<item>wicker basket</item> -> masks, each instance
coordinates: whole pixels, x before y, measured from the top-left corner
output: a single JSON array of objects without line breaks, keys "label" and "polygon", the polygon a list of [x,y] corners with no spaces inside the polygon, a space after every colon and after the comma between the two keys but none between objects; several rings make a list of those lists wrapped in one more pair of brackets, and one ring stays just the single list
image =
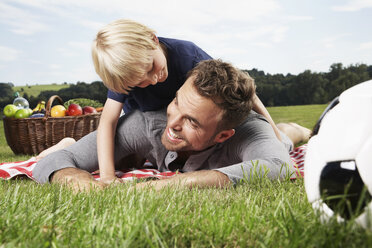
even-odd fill
[{"label": "wicker basket", "polygon": [[44,117],[19,119],[4,117],[3,121],[5,134],[7,142],[10,147],[15,154],[25,154],[32,155],[37,154],[46,149],[54,145],[64,138],[67,137],[71,137],[78,140],[89,133],[97,129],[101,113],[97,113],[77,116],[54,117],[50,117],[50,113],[53,101],[56,99],[63,105],[62,99],[58,96],[54,95],[48,101],[46,105],[46,113]]}]

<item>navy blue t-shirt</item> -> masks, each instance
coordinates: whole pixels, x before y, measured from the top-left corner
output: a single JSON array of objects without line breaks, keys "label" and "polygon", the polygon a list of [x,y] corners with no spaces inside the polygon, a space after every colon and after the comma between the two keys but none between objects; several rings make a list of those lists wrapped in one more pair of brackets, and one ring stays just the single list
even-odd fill
[{"label": "navy blue t-shirt", "polygon": [[188,71],[195,67],[197,63],[203,60],[212,59],[209,55],[193,43],[188,41],[159,37],[159,42],[165,45],[167,49],[167,55],[168,77],[164,82],[158,83],[155,85],[150,85],[145,88],[136,87],[131,90],[128,95],[113,92],[109,89],[107,97],[116,101],[124,103],[124,107],[123,108],[125,113],[129,113],[133,110],[138,109],[143,112],[157,110],[164,108],[173,100],[177,91],[185,82]]}]

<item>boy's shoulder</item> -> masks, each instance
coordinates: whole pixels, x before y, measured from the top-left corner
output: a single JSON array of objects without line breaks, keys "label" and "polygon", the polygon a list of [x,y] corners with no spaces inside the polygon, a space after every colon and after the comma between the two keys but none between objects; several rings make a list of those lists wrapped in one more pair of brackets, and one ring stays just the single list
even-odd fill
[{"label": "boy's shoulder", "polygon": [[159,37],[159,41],[167,47],[168,51],[168,52],[180,54],[180,55],[185,56],[185,55],[194,56],[199,53],[202,49],[199,47],[194,43],[190,41],[177,39],[169,38]]},{"label": "boy's shoulder", "polygon": [[168,47],[198,47],[193,42],[186,40],[176,39],[172,38],[158,37],[160,42]]}]

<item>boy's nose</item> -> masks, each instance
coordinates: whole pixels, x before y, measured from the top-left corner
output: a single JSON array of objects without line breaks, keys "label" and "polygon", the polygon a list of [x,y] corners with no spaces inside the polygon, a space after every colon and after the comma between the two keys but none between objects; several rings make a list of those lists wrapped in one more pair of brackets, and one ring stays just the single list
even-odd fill
[{"label": "boy's nose", "polygon": [[153,85],[157,83],[158,81],[158,75],[156,74],[154,74],[151,81],[151,85],[152,83]]},{"label": "boy's nose", "polygon": [[148,76],[146,80],[147,84],[150,85],[150,84],[153,85],[157,84],[158,80],[158,77],[155,73],[154,75]]}]

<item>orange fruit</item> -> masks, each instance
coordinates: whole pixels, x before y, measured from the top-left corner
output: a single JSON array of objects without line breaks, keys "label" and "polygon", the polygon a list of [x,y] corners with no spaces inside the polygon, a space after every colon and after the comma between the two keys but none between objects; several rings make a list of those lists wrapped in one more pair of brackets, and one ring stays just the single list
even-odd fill
[{"label": "orange fruit", "polygon": [[66,114],[66,108],[62,105],[55,105],[57,106],[53,106],[51,110],[51,116],[54,117],[64,117]]}]

